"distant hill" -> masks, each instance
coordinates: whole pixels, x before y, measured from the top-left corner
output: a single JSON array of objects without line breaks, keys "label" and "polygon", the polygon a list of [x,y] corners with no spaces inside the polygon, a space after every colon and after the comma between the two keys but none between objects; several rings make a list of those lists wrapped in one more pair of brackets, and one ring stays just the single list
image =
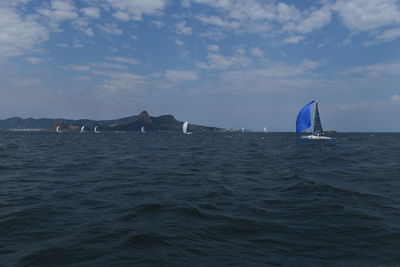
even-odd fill
[{"label": "distant hill", "polygon": [[[56,127],[59,126],[61,131],[79,131],[80,127],[85,126],[85,130],[91,131],[96,125],[100,131],[138,131],[144,126],[146,131],[181,131],[182,129],[183,122],[176,120],[174,116],[170,115],[164,115],[156,117],[150,116],[146,111],[142,111],[139,115],[133,116],[112,120],[96,120],[82,119],[76,120],[43,118],[39,119],[29,118],[25,119],[18,117],[14,117],[0,121],[0,130],[18,130],[27,129],[36,130],[41,129],[44,131],[55,131]],[[220,128],[189,124],[188,130],[192,132],[201,131],[223,131],[224,129]]]}]

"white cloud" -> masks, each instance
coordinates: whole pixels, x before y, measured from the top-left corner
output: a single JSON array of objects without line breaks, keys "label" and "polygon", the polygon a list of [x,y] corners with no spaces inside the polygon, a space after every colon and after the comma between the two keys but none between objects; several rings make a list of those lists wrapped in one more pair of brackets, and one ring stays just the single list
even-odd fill
[{"label": "white cloud", "polygon": [[184,46],[184,42],[179,39],[176,39],[175,42],[176,45],[180,46]]},{"label": "white cloud", "polygon": [[82,65],[72,64],[68,66],[68,70],[69,69],[80,72],[88,72],[92,69],[91,68],[89,65]]},{"label": "white cloud", "polygon": [[62,0],[64,1],[56,0],[52,0],[49,5],[43,5],[43,7],[38,10],[38,13],[46,17],[49,21],[50,26],[55,29],[58,27],[58,23],[59,23],[65,20],[71,20],[75,19],[79,17],[78,13],[76,11],[76,7],[74,6],[74,2],[70,0]]},{"label": "white cloud", "polygon": [[342,21],[345,26],[352,30],[363,31],[373,30],[385,26],[390,26],[394,24],[400,23],[400,11],[398,1],[394,0],[367,0],[369,1],[361,0],[338,0],[333,7],[335,11],[337,11],[340,16]]},{"label": "white cloud", "polygon": [[121,11],[117,11],[119,12],[115,12],[113,15],[113,17],[114,17],[122,21],[128,21],[130,20],[130,16],[125,12]]},{"label": "white cloud", "polygon": [[396,76],[400,75],[400,62],[395,62],[391,63],[381,63],[356,67],[351,69],[344,73],[358,73],[367,75],[371,77],[377,77],[385,75],[391,75]]},{"label": "white cloud", "polygon": [[289,43],[295,44],[298,43],[304,39],[304,37],[302,36],[289,36],[291,37],[287,37],[284,41],[284,42]]},{"label": "white cloud", "polygon": [[250,51],[253,56],[258,57],[262,57],[263,55],[263,53],[261,49],[254,47],[256,48],[252,48]]},{"label": "white cloud", "polygon": [[139,0],[104,0],[105,4],[106,3],[118,12],[122,12],[127,14],[131,20],[141,20],[144,15],[157,15],[162,11],[166,4],[167,0],[145,0],[147,1]]},{"label": "white cloud", "polygon": [[14,9],[6,8],[0,8],[0,58],[3,57],[17,56],[25,54],[31,51],[48,39],[49,33],[48,29],[41,24],[37,22],[35,17],[29,16],[24,17],[18,14]]},{"label": "white cloud", "polygon": [[35,57],[27,57],[26,60],[31,63],[34,64],[38,64],[44,61],[43,60],[43,59]]},{"label": "white cloud", "polygon": [[105,24],[98,25],[99,28],[106,33],[112,35],[121,35],[123,32],[123,30],[119,28],[118,27],[116,24],[105,23]]},{"label": "white cloud", "polygon": [[400,37],[400,27],[396,27],[398,28],[394,28],[386,30],[381,33],[376,35],[375,38],[376,38],[376,42],[386,42],[394,40]]},{"label": "white cloud", "polygon": [[208,47],[207,45],[207,50],[214,52],[218,52],[220,49],[218,45],[209,45]]},{"label": "white cloud", "polygon": [[100,9],[96,7],[85,7],[87,8],[82,8],[79,10],[87,16],[93,18],[100,18],[100,13],[101,15]]},{"label": "white cloud", "polygon": [[191,81],[199,79],[197,73],[192,71],[176,70],[167,70],[164,74],[165,78],[171,81],[179,82],[184,81]]},{"label": "white cloud", "polygon": [[202,62],[197,63],[197,67],[201,68],[202,69],[211,69],[224,70],[241,68],[246,66],[252,61],[247,57],[239,50],[237,54],[232,56],[226,56],[219,54],[213,52],[208,54],[207,58],[208,60],[206,63]]},{"label": "white cloud", "polygon": [[129,64],[134,65],[138,64],[140,62],[137,60],[132,58],[116,56],[110,56],[105,58],[108,60],[113,61],[115,61],[121,63]]},{"label": "white cloud", "polygon": [[97,65],[97,66],[102,68],[115,69],[127,69],[128,67],[124,65],[120,64],[105,62],[103,62]]},{"label": "white cloud", "polygon": [[[240,33],[263,33],[267,36],[284,36],[288,34],[292,35],[307,34],[317,30],[328,24],[331,20],[332,13],[331,6],[328,2],[322,2],[321,8],[311,7],[302,11],[291,5],[288,5],[282,2],[269,1],[247,0],[224,1],[192,0],[194,3],[208,5],[211,7],[216,8],[217,14],[213,15],[202,15],[195,17],[200,21],[220,28],[225,31],[232,31]],[[303,40],[304,37],[295,39],[297,42]],[[293,41],[293,38],[286,40]]]},{"label": "white cloud", "polygon": [[188,26],[186,26],[186,22],[184,21],[182,21],[180,22],[175,25],[176,31],[178,34],[189,35],[192,33],[192,28]]},{"label": "white cloud", "polygon": [[390,100],[397,103],[400,103],[400,95],[395,95],[391,96]]}]

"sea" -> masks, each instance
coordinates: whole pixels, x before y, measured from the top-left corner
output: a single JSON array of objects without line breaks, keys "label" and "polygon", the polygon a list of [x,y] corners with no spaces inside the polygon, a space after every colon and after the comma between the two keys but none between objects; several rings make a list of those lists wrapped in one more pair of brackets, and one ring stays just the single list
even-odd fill
[{"label": "sea", "polygon": [[195,133],[188,135],[176,132],[148,132],[144,134],[137,132],[68,133],[30,132],[0,132],[0,266],[400,266],[400,133],[331,133],[332,140],[300,140],[295,133]]}]

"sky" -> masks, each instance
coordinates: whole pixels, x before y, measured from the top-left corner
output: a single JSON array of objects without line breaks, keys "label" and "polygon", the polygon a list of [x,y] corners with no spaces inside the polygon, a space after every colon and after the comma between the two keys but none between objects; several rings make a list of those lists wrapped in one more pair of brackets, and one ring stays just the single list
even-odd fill
[{"label": "sky", "polygon": [[20,0],[0,0],[0,119],[18,116],[25,118],[30,117],[109,119],[135,115],[146,109],[152,116],[172,114],[179,120],[198,124],[228,128],[245,128],[261,131],[264,126],[271,131],[294,131],[298,111],[313,98],[318,100],[322,123],[325,129],[341,131],[400,131],[400,0],[286,0]]}]

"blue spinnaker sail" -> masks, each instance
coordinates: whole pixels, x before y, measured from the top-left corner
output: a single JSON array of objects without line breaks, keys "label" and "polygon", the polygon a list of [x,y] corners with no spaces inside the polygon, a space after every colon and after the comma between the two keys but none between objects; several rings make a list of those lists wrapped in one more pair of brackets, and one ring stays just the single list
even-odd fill
[{"label": "blue spinnaker sail", "polygon": [[312,101],[305,105],[300,111],[297,117],[296,124],[296,132],[298,133],[310,128],[311,124],[311,111],[310,113],[311,106],[315,101],[316,100],[312,100]]}]

